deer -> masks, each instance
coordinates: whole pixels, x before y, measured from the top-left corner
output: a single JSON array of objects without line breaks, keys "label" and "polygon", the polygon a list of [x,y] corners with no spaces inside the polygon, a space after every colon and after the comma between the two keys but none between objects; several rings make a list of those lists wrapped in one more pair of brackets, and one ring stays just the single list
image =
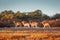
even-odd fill
[{"label": "deer", "polygon": [[26,27],[30,27],[30,26],[29,22],[23,21],[22,22],[23,26]]},{"label": "deer", "polygon": [[30,21],[29,24],[30,22],[30,26],[34,28],[34,27],[38,27],[38,22],[34,21]]},{"label": "deer", "polygon": [[21,25],[22,24],[18,21],[13,21],[13,22],[15,26],[16,27],[20,27]]},{"label": "deer", "polygon": [[42,23],[44,27],[43,28],[49,27],[50,29],[50,24],[46,21],[42,21]]}]

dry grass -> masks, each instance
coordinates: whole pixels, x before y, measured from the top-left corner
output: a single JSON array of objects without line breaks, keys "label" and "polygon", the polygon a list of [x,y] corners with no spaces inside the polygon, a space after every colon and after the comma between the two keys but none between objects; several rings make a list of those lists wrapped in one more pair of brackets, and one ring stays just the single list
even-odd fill
[{"label": "dry grass", "polygon": [[0,40],[60,40],[60,31],[54,31],[52,30],[54,32],[46,31],[48,30],[44,31],[31,30],[22,30],[24,31],[18,30],[14,31],[10,30],[0,30]]}]

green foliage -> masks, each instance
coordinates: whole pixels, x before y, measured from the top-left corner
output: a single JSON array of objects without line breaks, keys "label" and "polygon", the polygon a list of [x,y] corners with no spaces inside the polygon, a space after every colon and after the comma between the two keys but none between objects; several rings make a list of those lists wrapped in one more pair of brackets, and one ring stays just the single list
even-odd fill
[{"label": "green foliage", "polygon": [[[28,12],[27,16],[25,12],[23,13],[19,11],[18,10],[15,14],[14,12],[10,10],[11,11],[4,10],[6,11],[2,11],[0,14],[0,20],[3,20],[7,19],[5,20],[9,19],[13,19],[11,20],[15,19],[19,19],[28,20],[30,19],[35,20],[41,20],[39,21],[45,20],[49,20],[51,18],[49,16],[45,14],[46,15],[43,14],[41,10],[36,10],[32,12]],[[58,18],[59,15],[55,15],[54,17]],[[43,15],[44,15],[44,16],[43,17]]]},{"label": "green foliage", "polygon": [[48,15],[44,14],[42,14],[42,20],[50,20],[50,17]]},{"label": "green foliage", "polygon": [[60,19],[60,13],[58,13],[54,15],[51,19]]},{"label": "green foliage", "polygon": [[14,17],[14,12],[13,11],[9,11],[5,10],[6,11],[2,11],[0,14],[0,18],[1,20],[8,19],[13,19]]},{"label": "green foliage", "polygon": [[19,12],[15,13],[14,17],[15,16],[14,18],[19,19],[23,18],[25,15],[25,14],[18,11]]},{"label": "green foliage", "polygon": [[28,14],[32,19],[37,20],[41,20],[42,12],[41,10],[37,10],[33,12],[31,12]]}]

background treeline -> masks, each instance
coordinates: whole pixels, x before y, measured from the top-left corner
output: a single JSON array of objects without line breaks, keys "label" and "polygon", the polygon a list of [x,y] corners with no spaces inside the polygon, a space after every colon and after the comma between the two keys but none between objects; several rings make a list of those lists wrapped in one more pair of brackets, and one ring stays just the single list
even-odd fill
[{"label": "background treeline", "polygon": [[44,13],[40,10],[36,10],[32,12],[23,12],[17,11],[16,13],[11,10],[7,11],[8,10],[3,10],[5,11],[0,12],[0,20],[39,20],[40,21],[47,20],[60,19],[60,13],[57,13],[54,15],[52,17],[45,14],[42,14]]}]

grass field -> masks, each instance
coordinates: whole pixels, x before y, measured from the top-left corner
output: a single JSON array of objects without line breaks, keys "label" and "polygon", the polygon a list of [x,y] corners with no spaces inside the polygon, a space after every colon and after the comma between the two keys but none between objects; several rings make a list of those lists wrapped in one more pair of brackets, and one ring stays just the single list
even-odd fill
[{"label": "grass field", "polygon": [[0,28],[0,40],[60,40],[60,28],[44,28],[46,29],[40,28]]}]

